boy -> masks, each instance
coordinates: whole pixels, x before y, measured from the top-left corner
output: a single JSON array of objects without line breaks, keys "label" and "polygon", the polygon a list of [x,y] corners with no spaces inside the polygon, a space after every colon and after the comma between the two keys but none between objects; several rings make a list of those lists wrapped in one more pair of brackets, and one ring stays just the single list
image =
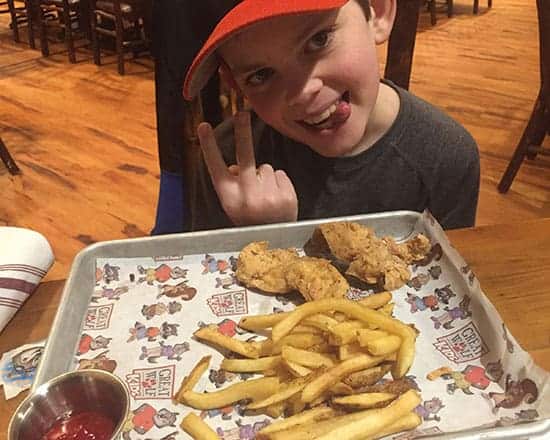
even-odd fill
[{"label": "boy", "polygon": [[333,0],[235,0],[218,2],[218,14],[224,15],[190,66],[184,85],[184,96],[193,99],[218,67],[222,78],[246,97],[254,114],[242,112],[213,131],[208,123],[199,124],[198,133],[206,167],[200,168],[196,202],[192,209],[192,229],[205,229],[351,215],[403,209],[421,211],[428,208],[446,229],[474,225],[479,187],[479,159],[476,143],[462,127],[438,110],[387,81],[380,81],[376,47],[388,39],[396,12],[396,0]]}]

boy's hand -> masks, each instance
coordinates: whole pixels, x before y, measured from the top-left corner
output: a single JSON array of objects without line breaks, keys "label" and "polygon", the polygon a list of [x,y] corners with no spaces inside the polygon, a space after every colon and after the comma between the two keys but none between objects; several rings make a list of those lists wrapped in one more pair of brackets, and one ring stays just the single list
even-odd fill
[{"label": "boy's hand", "polygon": [[250,114],[246,112],[239,112],[234,119],[234,126],[237,164],[228,168],[218,147],[212,127],[207,123],[201,123],[197,130],[205,161],[214,186],[224,211],[235,225],[247,225],[293,221],[297,220],[298,206],[297,197],[292,183],[284,171],[280,170],[274,171],[271,165],[266,164],[256,167],[250,120]]}]

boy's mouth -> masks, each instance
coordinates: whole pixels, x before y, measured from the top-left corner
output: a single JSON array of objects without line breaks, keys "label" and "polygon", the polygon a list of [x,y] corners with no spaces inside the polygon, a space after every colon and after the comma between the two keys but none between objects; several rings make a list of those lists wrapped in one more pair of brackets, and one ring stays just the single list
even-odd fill
[{"label": "boy's mouth", "polygon": [[299,122],[309,128],[313,128],[319,130],[331,128],[346,121],[349,116],[351,111],[350,102],[350,94],[347,90],[340,98],[322,113],[314,117],[305,119]]}]

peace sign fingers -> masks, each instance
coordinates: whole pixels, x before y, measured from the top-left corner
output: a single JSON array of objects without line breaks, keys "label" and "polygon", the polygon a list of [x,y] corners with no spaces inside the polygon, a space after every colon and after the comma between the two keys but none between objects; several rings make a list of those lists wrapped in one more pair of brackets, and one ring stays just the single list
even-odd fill
[{"label": "peace sign fingers", "polygon": [[233,178],[233,176],[228,169],[220,151],[211,124],[203,122],[198,126],[197,131],[205,162],[212,180],[215,189],[219,195],[222,184]]},{"label": "peace sign fingers", "polygon": [[297,197],[292,183],[286,174],[281,170],[275,171],[271,165],[265,163],[257,169],[251,127],[250,116],[249,112],[240,112],[234,118],[234,131],[237,165],[227,166],[221,153],[210,124],[204,123],[200,124],[197,131],[207,168],[211,176],[213,185],[224,211],[235,225],[247,225],[297,220]]},{"label": "peace sign fingers", "polygon": [[234,119],[234,133],[236,149],[236,157],[239,168],[239,172],[243,185],[247,186],[255,184],[257,179],[256,170],[256,165],[253,142],[251,125],[249,112],[238,112]]}]

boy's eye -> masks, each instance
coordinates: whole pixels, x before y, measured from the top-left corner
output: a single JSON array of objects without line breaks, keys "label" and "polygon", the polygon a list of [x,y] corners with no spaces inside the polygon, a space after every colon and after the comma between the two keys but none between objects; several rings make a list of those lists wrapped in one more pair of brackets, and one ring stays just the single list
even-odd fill
[{"label": "boy's eye", "polygon": [[246,77],[245,81],[247,85],[252,86],[256,86],[264,84],[274,73],[273,69],[269,68],[262,68]]},{"label": "boy's eye", "polygon": [[306,51],[315,51],[321,49],[325,47],[329,44],[332,34],[332,30],[322,30],[311,37],[307,43]]}]

